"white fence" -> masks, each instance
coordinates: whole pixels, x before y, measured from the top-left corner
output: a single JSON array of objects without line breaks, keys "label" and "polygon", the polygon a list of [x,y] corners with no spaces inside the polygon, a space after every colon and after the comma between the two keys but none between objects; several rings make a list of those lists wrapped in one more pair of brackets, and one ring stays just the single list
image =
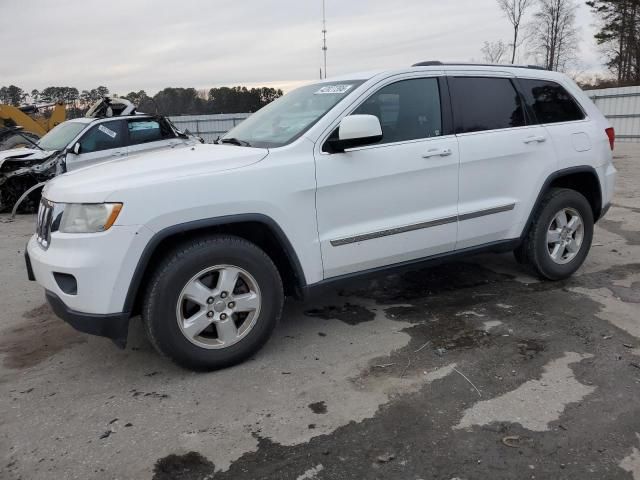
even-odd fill
[{"label": "white fence", "polygon": [[616,141],[623,142],[640,142],[640,86],[613,88],[597,90],[591,90],[585,92],[594,102],[609,121],[614,128],[616,133]]},{"label": "white fence", "polygon": [[234,114],[195,115],[170,116],[169,118],[175,124],[177,128],[183,131],[187,129],[192,133],[203,138],[207,143],[211,143],[248,117],[251,113],[238,113]]}]

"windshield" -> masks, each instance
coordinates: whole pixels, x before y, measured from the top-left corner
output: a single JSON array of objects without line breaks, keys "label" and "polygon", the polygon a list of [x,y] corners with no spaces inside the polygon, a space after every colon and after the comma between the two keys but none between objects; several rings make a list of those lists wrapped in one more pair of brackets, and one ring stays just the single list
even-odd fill
[{"label": "windshield", "polygon": [[264,107],[227,133],[221,140],[233,141],[232,143],[248,146],[266,148],[280,147],[289,143],[296,139],[315,124],[325,114],[363,82],[362,80],[354,80],[315,84],[302,87],[293,91]]},{"label": "windshield", "polygon": [[40,139],[37,143],[38,146],[44,150],[52,151],[55,150],[61,150],[67,147],[70,142],[86,127],[86,123],[74,122],[64,122],[55,127]]}]

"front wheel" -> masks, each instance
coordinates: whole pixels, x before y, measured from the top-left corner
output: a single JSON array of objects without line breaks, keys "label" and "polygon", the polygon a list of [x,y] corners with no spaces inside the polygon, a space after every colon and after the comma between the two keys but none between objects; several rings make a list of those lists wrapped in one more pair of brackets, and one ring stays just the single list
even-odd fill
[{"label": "front wheel", "polygon": [[560,280],[571,276],[583,263],[590,249],[593,235],[594,225],[593,213],[590,205],[586,198],[578,192],[570,189],[556,188],[546,194],[535,216],[530,230],[523,243],[516,253],[516,257],[531,266],[537,274],[543,278],[551,280]]},{"label": "front wheel", "polygon": [[241,238],[230,236],[216,236],[205,239],[195,240],[183,245],[167,257],[154,274],[144,299],[143,320],[149,339],[157,350],[184,367],[197,370],[211,370],[226,367],[240,362],[256,352],[269,338],[280,317],[284,299],[282,283],[278,270],[269,257],[255,245]]}]

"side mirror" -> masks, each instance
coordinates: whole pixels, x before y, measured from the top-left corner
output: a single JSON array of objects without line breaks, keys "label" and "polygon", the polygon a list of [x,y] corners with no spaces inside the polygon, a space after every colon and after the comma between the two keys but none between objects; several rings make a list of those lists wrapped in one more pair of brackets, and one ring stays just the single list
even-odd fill
[{"label": "side mirror", "polygon": [[79,155],[81,151],[81,146],[80,142],[77,142],[73,145],[72,150],[75,155]]},{"label": "side mirror", "polygon": [[336,153],[343,152],[347,149],[361,146],[370,145],[379,142],[382,138],[382,129],[378,117],[371,115],[351,115],[343,118],[339,126],[338,139],[329,139],[328,144],[332,152]]}]

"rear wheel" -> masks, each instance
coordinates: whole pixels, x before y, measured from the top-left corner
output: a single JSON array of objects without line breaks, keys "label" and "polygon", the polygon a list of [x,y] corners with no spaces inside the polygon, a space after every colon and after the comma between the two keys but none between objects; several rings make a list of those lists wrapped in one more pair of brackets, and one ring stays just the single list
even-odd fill
[{"label": "rear wheel", "polygon": [[515,253],[518,260],[531,266],[538,275],[545,279],[558,280],[571,276],[583,263],[590,249],[593,235],[593,214],[590,204],[584,196],[575,190],[557,188],[550,191],[544,198],[535,216],[530,230],[523,243]]},{"label": "rear wheel", "polygon": [[206,239],[192,241],[173,252],[162,264],[153,276],[144,301],[143,318],[149,339],[157,350],[184,367],[200,370],[211,370],[239,363],[257,351],[269,338],[281,314],[284,297],[282,283],[277,269],[269,257],[255,245],[243,239],[230,236],[217,236]]}]

